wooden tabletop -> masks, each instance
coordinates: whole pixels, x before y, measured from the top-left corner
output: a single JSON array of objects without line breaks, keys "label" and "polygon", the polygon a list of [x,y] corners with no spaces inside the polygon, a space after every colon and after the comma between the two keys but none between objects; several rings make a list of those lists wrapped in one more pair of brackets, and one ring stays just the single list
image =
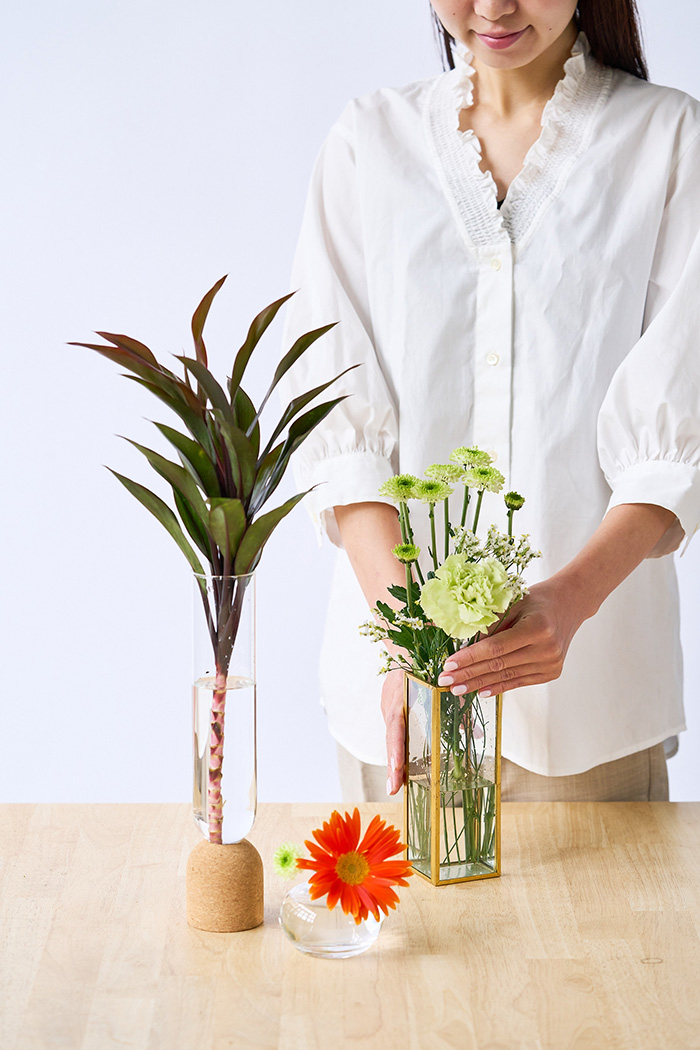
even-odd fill
[{"label": "wooden tabletop", "polygon": [[[510,804],[502,808],[502,878],[436,888],[414,877],[371,950],[351,960],[325,960],[301,955],[277,926],[278,907],[288,886],[271,873],[272,850],[284,840],[301,841],[330,814],[333,805],[262,805],[251,837],[267,864],[265,925],[240,934],[212,934],[189,929],[185,920],[185,862],[198,837],[188,805],[32,805],[0,807],[0,1047],[4,1050],[99,1050],[131,1048],[142,1050],[341,1050],[346,1047],[412,1050],[623,1050],[700,1049],[700,803]],[[398,825],[400,807],[364,805],[363,816],[379,812]]]}]

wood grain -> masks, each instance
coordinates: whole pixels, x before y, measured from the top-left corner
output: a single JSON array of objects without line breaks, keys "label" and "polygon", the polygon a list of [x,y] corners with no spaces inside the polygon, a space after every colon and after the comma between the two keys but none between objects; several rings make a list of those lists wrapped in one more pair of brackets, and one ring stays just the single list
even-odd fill
[{"label": "wood grain", "polygon": [[[297,954],[277,926],[277,912],[287,886],[271,873],[271,853],[282,840],[302,841],[332,811],[329,805],[263,805],[250,838],[262,855],[266,868],[265,925],[239,934],[214,934],[188,928],[185,919],[185,864],[198,836],[188,805],[52,805],[0,806],[0,1047],[4,1050],[107,1050],[127,1047],[142,1050],[327,1050],[328,1046],[396,1050],[617,1050],[700,1049],[700,803],[504,804],[502,826],[503,874],[500,878],[437,888],[414,878],[372,949],[355,959],[329,962]],[[399,805],[361,806],[365,818],[378,811],[397,824],[401,820]]]}]

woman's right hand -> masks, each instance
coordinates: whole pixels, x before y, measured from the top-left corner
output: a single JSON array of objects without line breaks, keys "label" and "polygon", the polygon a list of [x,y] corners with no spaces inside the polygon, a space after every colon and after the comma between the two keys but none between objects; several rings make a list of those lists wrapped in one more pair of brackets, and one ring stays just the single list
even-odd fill
[{"label": "woman's right hand", "polygon": [[387,765],[388,770],[387,793],[392,795],[399,791],[404,780],[405,730],[404,703],[404,671],[395,667],[386,674],[382,690],[381,707],[386,726]]}]

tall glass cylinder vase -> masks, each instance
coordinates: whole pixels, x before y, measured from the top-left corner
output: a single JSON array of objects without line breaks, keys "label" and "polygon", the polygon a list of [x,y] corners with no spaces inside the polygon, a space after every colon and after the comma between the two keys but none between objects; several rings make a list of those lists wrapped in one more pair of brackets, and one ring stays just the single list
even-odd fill
[{"label": "tall glass cylinder vase", "polygon": [[243,576],[194,576],[194,765],[193,802],[195,820],[206,841],[223,845],[241,842],[249,832],[255,819],[257,798],[256,767],[255,607],[255,577],[251,574]]},{"label": "tall glass cylinder vase", "polygon": [[413,869],[436,885],[500,875],[500,748],[501,696],[481,697],[476,693],[456,696],[407,673],[405,687],[407,785],[405,793],[405,839]]}]

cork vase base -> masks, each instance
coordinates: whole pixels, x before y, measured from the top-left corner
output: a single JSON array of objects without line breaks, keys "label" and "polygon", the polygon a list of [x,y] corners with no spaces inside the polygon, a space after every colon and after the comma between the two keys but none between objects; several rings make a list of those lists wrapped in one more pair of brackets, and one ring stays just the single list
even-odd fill
[{"label": "cork vase base", "polygon": [[215,844],[202,840],[190,853],[187,864],[187,923],[193,928],[214,932],[238,932],[256,927],[262,923],[264,918],[263,869],[261,857],[253,845],[246,840],[230,845]]}]

